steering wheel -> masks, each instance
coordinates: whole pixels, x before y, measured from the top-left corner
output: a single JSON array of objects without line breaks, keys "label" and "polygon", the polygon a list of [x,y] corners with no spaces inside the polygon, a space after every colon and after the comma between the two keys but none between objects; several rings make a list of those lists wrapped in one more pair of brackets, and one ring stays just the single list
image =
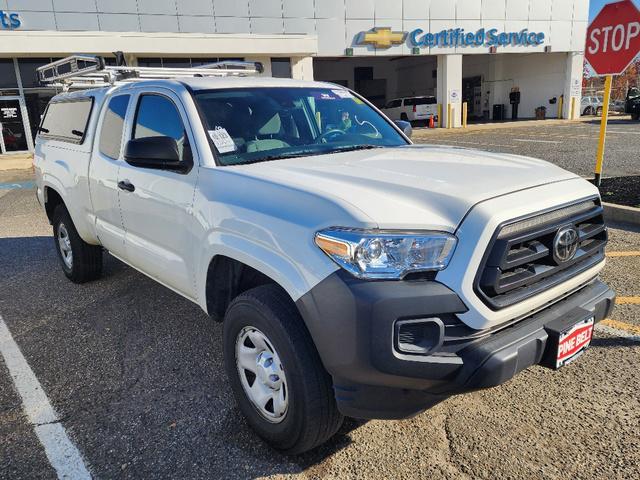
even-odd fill
[{"label": "steering wheel", "polygon": [[325,132],[318,136],[316,143],[326,143],[330,141],[334,140],[340,136],[343,136],[347,133],[339,129],[332,129]]}]

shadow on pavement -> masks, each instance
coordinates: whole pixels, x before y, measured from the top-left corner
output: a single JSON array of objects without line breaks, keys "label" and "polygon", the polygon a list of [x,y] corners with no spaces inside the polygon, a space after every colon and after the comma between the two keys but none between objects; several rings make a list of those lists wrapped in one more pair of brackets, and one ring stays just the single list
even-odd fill
[{"label": "shadow on pavement", "polygon": [[[236,405],[224,373],[222,351],[222,328],[196,306],[106,254],[102,279],[78,286],[67,280],[59,266],[51,237],[0,238],[0,312],[67,429],[98,478],[252,478],[275,474],[289,474],[310,468],[350,444],[349,433],[362,423],[348,419],[336,437],[314,451],[295,457],[283,456],[267,446],[248,428]],[[25,479],[34,473],[24,469]]]}]

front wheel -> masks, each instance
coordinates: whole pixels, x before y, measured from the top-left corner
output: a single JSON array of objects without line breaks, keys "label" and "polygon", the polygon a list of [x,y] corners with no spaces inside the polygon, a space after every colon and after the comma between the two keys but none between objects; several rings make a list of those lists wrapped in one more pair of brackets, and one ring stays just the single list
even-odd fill
[{"label": "front wheel", "polygon": [[344,419],[337,409],[330,376],[324,369],[314,345],[294,304],[285,292],[277,285],[264,285],[244,292],[231,302],[224,319],[224,351],[225,369],[237,402],[249,425],[271,446],[288,454],[298,454],[309,450],[323,443],[336,433]]},{"label": "front wheel", "polygon": [[67,210],[64,205],[59,205],[55,208],[52,219],[54,240],[57,253],[63,270],[66,276],[75,283],[82,283],[99,278],[102,271],[102,247],[88,244],[80,237]]}]

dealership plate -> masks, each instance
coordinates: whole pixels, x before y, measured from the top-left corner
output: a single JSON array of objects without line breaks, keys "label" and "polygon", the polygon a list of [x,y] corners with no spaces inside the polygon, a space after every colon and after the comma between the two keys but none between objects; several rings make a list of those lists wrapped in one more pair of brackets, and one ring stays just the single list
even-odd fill
[{"label": "dealership plate", "polygon": [[558,339],[557,355],[556,360],[556,368],[559,368],[571,362],[580,356],[590,344],[592,337],[594,325],[594,316],[576,324],[568,330],[560,335]]}]

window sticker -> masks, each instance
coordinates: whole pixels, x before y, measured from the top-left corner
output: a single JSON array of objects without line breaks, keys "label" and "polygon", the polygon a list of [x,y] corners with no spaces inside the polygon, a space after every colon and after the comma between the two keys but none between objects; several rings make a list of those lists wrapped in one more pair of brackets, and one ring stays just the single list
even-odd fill
[{"label": "window sticker", "polygon": [[353,98],[353,96],[349,91],[341,89],[336,89],[331,92],[340,98]]},{"label": "window sticker", "polygon": [[226,129],[219,126],[216,126],[214,130],[209,130],[208,133],[219,153],[226,153],[231,152],[236,150],[236,146],[233,140],[229,134]]},{"label": "window sticker", "polygon": [[316,92],[311,92],[311,97],[317,100],[336,100],[340,98],[338,97],[333,92],[333,91],[329,92],[321,91],[323,92],[314,91]]}]

